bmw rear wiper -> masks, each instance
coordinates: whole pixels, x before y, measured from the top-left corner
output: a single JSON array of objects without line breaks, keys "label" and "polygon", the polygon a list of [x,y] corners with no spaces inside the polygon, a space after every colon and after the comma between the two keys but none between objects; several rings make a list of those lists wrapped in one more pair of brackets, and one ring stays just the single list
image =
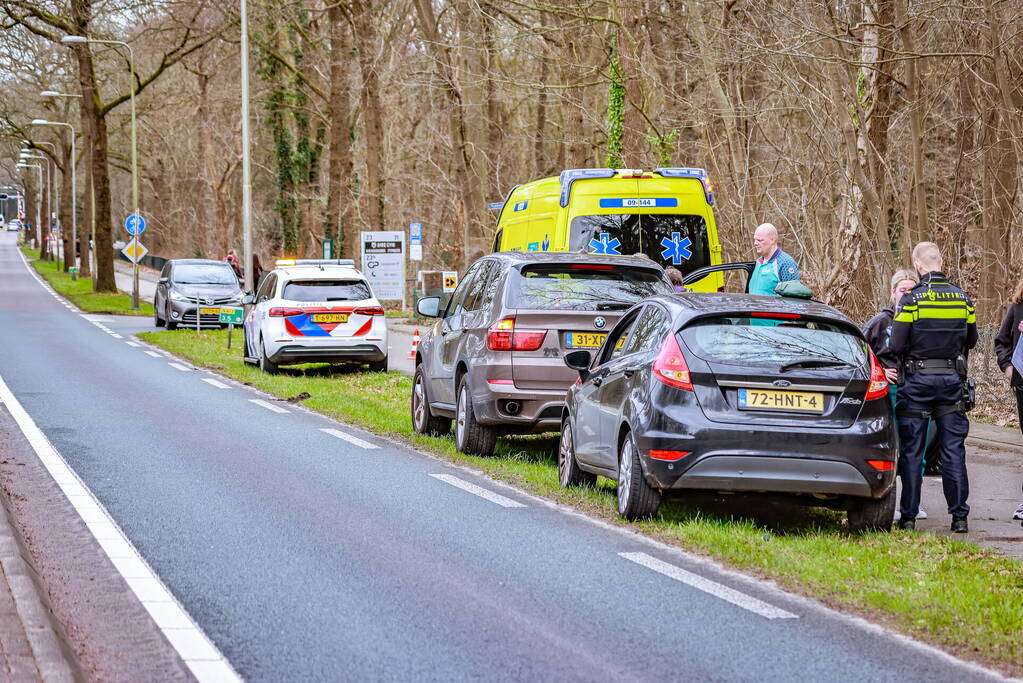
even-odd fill
[{"label": "bmw rear wiper", "polygon": [[632,303],[618,302],[602,302],[597,304],[596,309],[599,310],[624,310],[632,306]]},{"label": "bmw rear wiper", "polygon": [[817,359],[811,358],[794,361],[781,366],[780,371],[783,373],[789,370],[799,368],[815,368],[838,367],[855,367],[854,364],[844,361],[837,360]]}]

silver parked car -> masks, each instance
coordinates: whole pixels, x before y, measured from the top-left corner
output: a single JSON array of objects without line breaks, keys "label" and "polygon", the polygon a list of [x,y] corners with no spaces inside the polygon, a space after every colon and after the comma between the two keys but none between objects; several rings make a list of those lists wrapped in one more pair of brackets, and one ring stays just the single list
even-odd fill
[{"label": "silver parked car", "polygon": [[173,330],[179,325],[195,327],[197,314],[200,326],[220,326],[219,311],[221,306],[238,307],[242,306],[242,292],[239,281],[232,267],[226,262],[207,259],[175,259],[167,261],[161,273],[154,299],[155,325]]}]

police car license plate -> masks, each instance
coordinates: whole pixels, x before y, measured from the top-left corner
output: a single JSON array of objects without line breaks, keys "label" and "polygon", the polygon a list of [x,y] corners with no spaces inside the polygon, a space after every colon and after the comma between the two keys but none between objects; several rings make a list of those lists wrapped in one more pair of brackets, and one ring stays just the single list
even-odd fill
[{"label": "police car license plate", "polygon": [[576,332],[566,334],[566,347],[577,348],[599,348],[607,337],[607,333],[584,333]]},{"label": "police car license plate", "polygon": [[816,392],[797,392],[739,388],[738,393],[738,408],[746,410],[761,410],[823,413],[824,407],[824,394]]},{"label": "police car license plate", "polygon": [[205,308],[200,308],[200,315],[215,315],[219,316],[221,309],[219,308],[207,308],[203,307]]},{"label": "police car license plate", "polygon": [[344,313],[316,313],[311,315],[312,322],[319,323],[344,323],[348,321],[348,314]]}]

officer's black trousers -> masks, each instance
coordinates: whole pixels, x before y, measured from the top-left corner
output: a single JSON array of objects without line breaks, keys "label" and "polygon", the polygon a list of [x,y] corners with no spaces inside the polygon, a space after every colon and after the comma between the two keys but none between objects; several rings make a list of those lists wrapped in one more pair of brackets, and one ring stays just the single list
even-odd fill
[{"label": "officer's black trousers", "polygon": [[964,412],[955,412],[937,415],[941,410],[959,402],[962,397],[962,380],[957,374],[941,375],[928,375],[916,374],[906,378],[905,384],[899,387],[897,395],[897,409],[900,438],[904,449],[897,465],[902,484],[900,511],[903,520],[914,520],[918,514],[922,481],[922,461],[925,450],[928,419],[905,414],[910,413],[932,412],[937,429],[944,492],[950,515],[966,517],[970,511],[967,502],[969,490],[965,458],[965,442],[969,429],[969,422]]}]

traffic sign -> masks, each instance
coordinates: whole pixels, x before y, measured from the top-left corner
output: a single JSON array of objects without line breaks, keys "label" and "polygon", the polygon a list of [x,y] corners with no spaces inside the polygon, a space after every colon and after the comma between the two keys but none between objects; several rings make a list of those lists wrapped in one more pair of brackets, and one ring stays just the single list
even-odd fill
[{"label": "traffic sign", "polygon": [[423,227],[421,222],[411,222],[409,230],[409,252],[410,260],[422,261],[422,245]]},{"label": "traffic sign", "polygon": [[129,234],[134,236],[141,235],[146,230],[146,220],[139,214],[132,214],[127,217],[125,221],[125,228]]},{"label": "traffic sign", "polygon": [[236,324],[243,324],[244,312],[244,308],[224,307],[220,308],[219,319],[219,323]]},{"label": "traffic sign", "polygon": [[443,271],[443,292],[452,292],[456,289],[458,282],[458,275],[457,271]]},{"label": "traffic sign", "polygon": [[131,262],[136,264],[148,253],[148,249],[134,236],[125,247],[121,251]]}]

